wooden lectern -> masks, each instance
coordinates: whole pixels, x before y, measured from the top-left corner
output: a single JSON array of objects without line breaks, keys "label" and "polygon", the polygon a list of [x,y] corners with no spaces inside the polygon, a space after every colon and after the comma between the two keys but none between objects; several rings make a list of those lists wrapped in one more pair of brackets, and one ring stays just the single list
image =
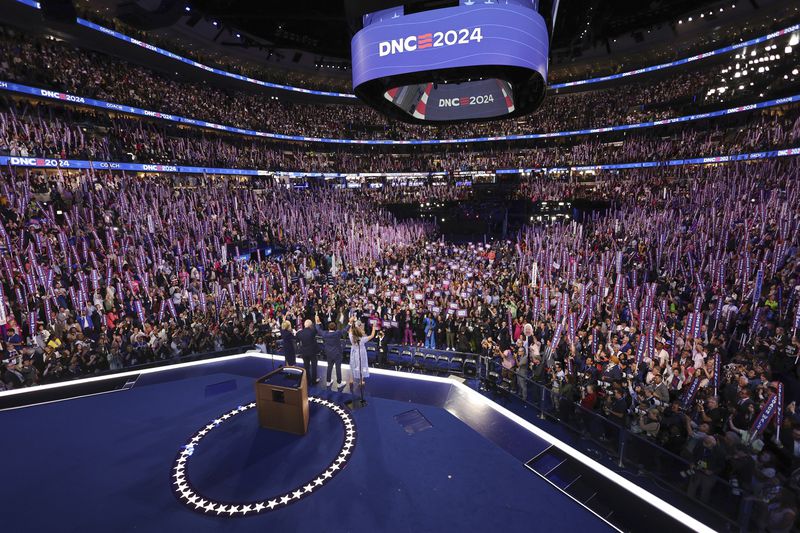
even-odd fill
[{"label": "wooden lectern", "polygon": [[307,434],[309,415],[308,395],[306,373],[304,369],[299,367],[284,366],[273,371],[259,379],[255,382],[256,402],[260,426],[266,428],[302,435]]}]

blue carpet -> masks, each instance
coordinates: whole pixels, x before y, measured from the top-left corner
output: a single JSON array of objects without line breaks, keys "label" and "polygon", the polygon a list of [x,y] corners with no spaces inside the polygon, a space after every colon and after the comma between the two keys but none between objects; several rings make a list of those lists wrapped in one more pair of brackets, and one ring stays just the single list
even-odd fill
[{"label": "blue carpet", "polygon": [[344,428],[339,416],[329,409],[312,402],[309,407],[309,426],[307,435],[301,436],[259,427],[257,409],[251,409],[234,417],[219,428],[205,436],[188,461],[188,478],[197,493],[216,501],[231,502],[245,502],[269,499],[289,492],[314,479],[322,468],[333,462],[341,448],[344,438]]},{"label": "blue carpet", "polygon": [[[371,397],[368,406],[354,413],[359,435],[353,456],[343,472],[311,496],[283,509],[247,518],[206,517],[181,505],[170,491],[170,469],[177,452],[191,434],[224,411],[253,400],[253,379],[218,368],[216,373],[188,372],[170,381],[165,374],[143,377],[132,390],[0,412],[4,454],[2,508],[14,510],[4,514],[3,532],[78,531],[208,532],[215,531],[335,532],[520,531],[566,529],[588,531],[609,530],[605,524],[526,469],[520,461],[474,431],[442,408]],[[208,434],[188,470],[197,489],[229,498],[250,498],[267,496],[328,465],[341,441],[341,425],[319,408],[313,410],[311,432],[305,437],[286,436],[273,440],[257,430],[254,409]],[[409,436],[393,417],[416,408],[434,427]],[[236,380],[236,389],[206,397],[206,387],[228,380]],[[341,395],[329,394],[328,399],[343,401]]]}]

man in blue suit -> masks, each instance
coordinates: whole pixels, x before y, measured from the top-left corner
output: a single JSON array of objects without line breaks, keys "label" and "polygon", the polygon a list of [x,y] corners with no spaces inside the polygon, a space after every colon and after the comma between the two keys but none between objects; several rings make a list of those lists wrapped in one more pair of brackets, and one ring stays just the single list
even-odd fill
[{"label": "man in blue suit", "polygon": [[425,348],[436,349],[436,338],[435,334],[436,328],[436,321],[433,317],[431,313],[427,313],[423,321],[424,325],[425,339],[424,344]]},{"label": "man in blue suit", "polygon": [[343,350],[341,342],[342,336],[349,330],[349,324],[342,329],[337,330],[336,323],[332,321],[328,324],[328,330],[324,330],[319,316],[315,316],[317,333],[323,340],[323,352],[328,363],[326,383],[329,388],[332,383],[332,372],[335,365],[338,387],[344,387],[345,383],[342,377],[341,367],[343,356]]}]

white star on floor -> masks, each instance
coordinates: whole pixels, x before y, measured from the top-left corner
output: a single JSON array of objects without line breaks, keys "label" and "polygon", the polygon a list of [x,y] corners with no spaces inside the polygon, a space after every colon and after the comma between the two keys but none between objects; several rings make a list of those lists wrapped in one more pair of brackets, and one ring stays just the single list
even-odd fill
[{"label": "white star on floor", "polygon": [[328,469],[313,480],[295,491],[271,500],[247,505],[234,505],[220,504],[205,500],[191,489],[185,476],[185,470],[188,465],[188,458],[194,453],[194,449],[198,442],[213,429],[217,427],[225,421],[256,406],[256,402],[252,402],[246,405],[241,405],[215,419],[209,424],[201,428],[181,450],[175,464],[173,474],[175,491],[181,501],[193,507],[206,513],[216,512],[217,515],[227,514],[231,517],[238,513],[245,515],[252,513],[258,513],[266,509],[272,510],[280,506],[287,505],[294,500],[299,500],[302,496],[312,493],[316,488],[321,486],[343,468],[355,445],[356,433],[353,419],[347,411],[332,402],[315,397],[310,397],[309,401],[329,408],[339,416],[343,424],[345,434],[342,449]]}]

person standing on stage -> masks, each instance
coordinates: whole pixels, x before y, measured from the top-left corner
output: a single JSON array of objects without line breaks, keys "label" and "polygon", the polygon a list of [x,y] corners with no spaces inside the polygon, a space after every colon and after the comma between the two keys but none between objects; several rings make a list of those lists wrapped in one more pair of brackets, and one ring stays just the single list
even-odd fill
[{"label": "person standing on stage", "polygon": [[345,326],[345,328],[338,330],[335,322],[331,320],[328,324],[328,329],[326,332],[322,327],[320,317],[315,316],[317,333],[323,340],[323,351],[328,364],[327,371],[326,384],[329,388],[332,384],[332,373],[335,366],[337,380],[338,384],[338,389],[344,387],[345,383],[342,377],[341,367],[343,356],[343,351],[341,341],[343,334],[349,330],[350,325]]},{"label": "person standing on stage", "polygon": [[317,367],[319,350],[319,346],[316,340],[316,331],[311,320],[305,320],[303,329],[296,334],[296,340],[300,343],[299,350],[304,362],[304,365],[308,374],[309,381],[309,385],[316,385],[320,381],[317,376]]},{"label": "person standing on stage", "polygon": [[364,331],[364,324],[353,316],[350,320],[351,327],[349,336],[350,336],[351,345],[350,364],[353,381],[358,380],[359,384],[363,386],[365,378],[369,377],[369,371],[366,344],[374,338],[376,334],[376,325],[373,323],[371,334],[367,337]]},{"label": "person standing on stage", "polygon": [[296,362],[296,354],[295,335],[291,327],[291,322],[284,319],[281,325],[281,329],[280,333],[282,344],[282,350],[286,365],[291,366],[295,366]]}]

